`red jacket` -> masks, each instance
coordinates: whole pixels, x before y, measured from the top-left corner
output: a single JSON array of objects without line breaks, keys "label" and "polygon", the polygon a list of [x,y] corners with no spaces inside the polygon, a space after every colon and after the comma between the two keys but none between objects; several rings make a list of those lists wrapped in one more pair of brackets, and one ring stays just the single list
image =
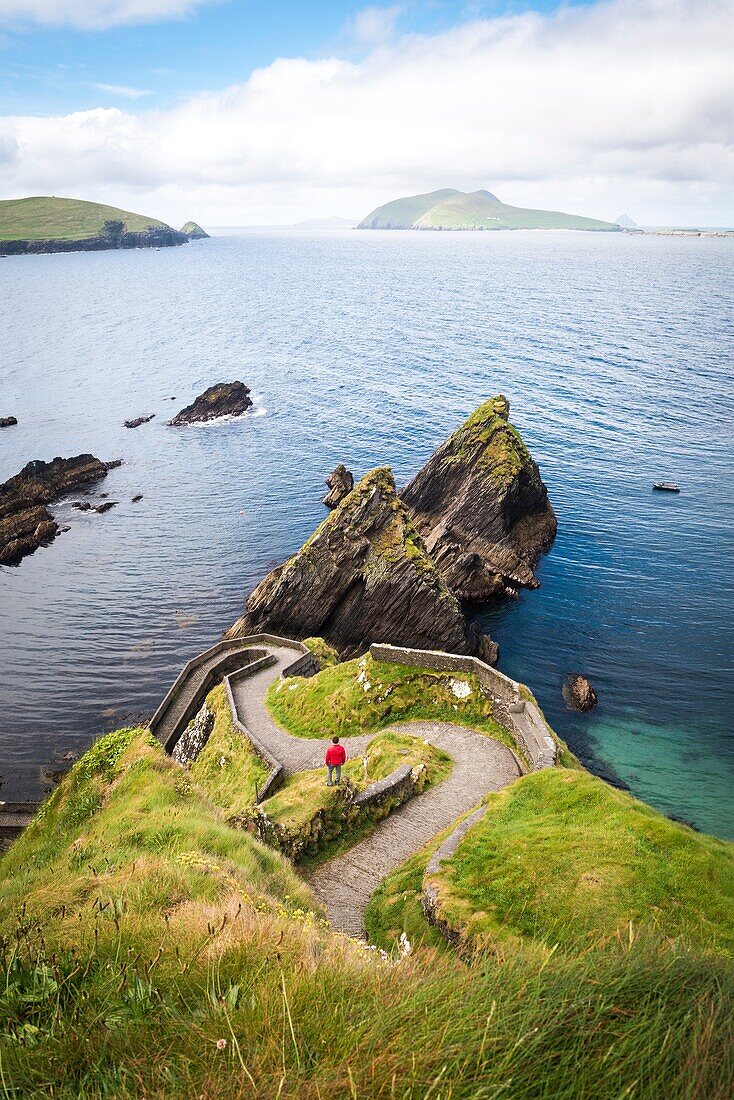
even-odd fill
[{"label": "red jacket", "polygon": [[345,748],[340,744],[331,744],[327,751],[325,758],[325,762],[327,766],[339,766],[344,764],[347,758]]}]

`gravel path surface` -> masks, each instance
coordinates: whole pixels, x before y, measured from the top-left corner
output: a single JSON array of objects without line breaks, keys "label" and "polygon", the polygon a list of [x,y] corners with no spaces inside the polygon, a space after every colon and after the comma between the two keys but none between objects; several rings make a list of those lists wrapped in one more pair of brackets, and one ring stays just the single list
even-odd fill
[{"label": "gravel path surface", "polygon": [[[503,788],[522,774],[516,760],[506,746],[482,733],[454,724],[427,721],[397,724],[389,728],[406,731],[447,752],[455,762],[447,779],[406,803],[378,825],[374,834],[306,876],[317,897],[325,904],[333,929],[355,936],[364,936],[364,912],[370,897],[386,876],[488,793]],[[232,686],[237,718],[255,734],[283,764],[287,774],[322,766],[329,740],[295,738],[277,725],[266,710],[264,699],[269,686],[294,659],[293,651],[267,646],[268,651],[276,655],[277,663]],[[341,739],[349,756],[361,755],[374,734]]]}]

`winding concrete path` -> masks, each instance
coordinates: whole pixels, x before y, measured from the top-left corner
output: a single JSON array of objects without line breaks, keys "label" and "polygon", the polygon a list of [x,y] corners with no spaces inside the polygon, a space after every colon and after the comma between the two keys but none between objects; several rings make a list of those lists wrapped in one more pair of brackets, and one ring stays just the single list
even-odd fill
[{"label": "winding concrete path", "polygon": [[[516,759],[505,745],[475,730],[447,723],[426,721],[397,724],[388,728],[407,731],[447,752],[455,762],[448,778],[408,802],[379,824],[374,834],[306,876],[318,899],[325,904],[333,929],[355,936],[364,936],[364,912],[370,897],[387,875],[488,793],[503,788],[522,774]],[[287,774],[322,766],[328,740],[305,739],[292,736],[275,723],[265,708],[265,695],[269,686],[293,660],[294,652],[268,645],[266,649],[276,657],[276,663],[233,685],[233,697],[238,718],[281,761]],[[361,755],[374,734],[341,739],[349,756]],[[291,690],[287,684],[281,690]]]}]

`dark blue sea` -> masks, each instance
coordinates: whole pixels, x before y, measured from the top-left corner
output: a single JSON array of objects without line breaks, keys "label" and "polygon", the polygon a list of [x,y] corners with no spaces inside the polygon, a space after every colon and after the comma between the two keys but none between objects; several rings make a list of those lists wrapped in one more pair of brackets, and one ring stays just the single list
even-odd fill
[{"label": "dark blue sea", "polygon": [[[731,626],[734,608],[734,493],[732,345],[734,246],[731,240],[591,234],[233,231],[178,249],[10,258],[0,261],[0,415],[15,414],[20,425],[0,432],[0,480],[31,459],[86,453],[126,462],[96,488],[120,504],[105,515],[78,513],[66,501],[54,509],[69,531],[15,568],[0,570],[0,799],[38,797],[67,753],[79,753],[100,733],[152,712],[184,661],[217,638],[239,613],[250,589],[274,563],[296,550],[325,514],[320,502],[326,474],[341,460],[358,474],[385,462],[405,484],[442,440],[486,397],[500,390],[510,398],[512,418],[539,463],[560,523],[557,540],[538,570],[542,587],[484,615],[501,648],[500,668],[530,685],[555,728],[588,765],[662,810],[721,837],[734,838],[734,693]],[[244,380],[256,395],[256,413],[243,419],[179,431],[166,427],[165,420],[214,381]],[[587,673],[601,698],[598,708],[584,717],[568,710],[560,694],[563,677],[572,670]],[[676,497],[651,492],[658,478],[681,483]],[[131,432],[124,419],[156,413],[154,421]]]}]

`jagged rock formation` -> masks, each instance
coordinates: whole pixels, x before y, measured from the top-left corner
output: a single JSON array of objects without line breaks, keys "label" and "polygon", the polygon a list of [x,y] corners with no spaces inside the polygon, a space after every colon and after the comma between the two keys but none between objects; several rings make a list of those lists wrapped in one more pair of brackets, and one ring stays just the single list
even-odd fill
[{"label": "jagged rock formation", "polygon": [[569,676],[563,686],[563,696],[567,703],[572,707],[582,712],[588,711],[598,704],[598,696],[586,677],[581,674],[576,673]]},{"label": "jagged rock formation", "polygon": [[229,383],[221,383],[210,387],[195,399],[194,403],[182,409],[169,423],[172,427],[205,422],[225,416],[239,416],[251,408],[253,404],[248,386],[239,381]]},{"label": "jagged rock formation", "polygon": [[329,490],[323,499],[323,504],[330,509],[335,508],[352,490],[354,486],[354,477],[341,462],[325,480]]},{"label": "jagged rock formation", "polygon": [[468,627],[457,599],[447,588],[411,522],[408,511],[398,496],[390,469],[385,467],[371,471],[326,519],[310,539],[293,557],[270,573],[255,589],[247,601],[246,613],[227,634],[230,638],[264,631],[300,639],[316,636],[326,639],[346,657],[365,651],[373,641],[463,653],[477,652],[483,640],[480,631]]},{"label": "jagged rock formation", "polygon": [[186,236],[188,240],[209,239],[210,235],[203,230],[198,224],[192,221],[188,221],[181,229],[180,232]]},{"label": "jagged rock formation", "polygon": [[151,414],[147,416],[142,416],[124,421],[124,426],[129,429],[135,428],[151,421],[155,416],[155,414]]},{"label": "jagged rock formation", "polygon": [[0,485],[0,564],[9,565],[19,563],[24,556],[53,540],[59,532],[59,528],[45,505],[79,488],[96,482],[105,476],[108,470],[120,465],[119,461],[106,464],[88,453],[66,459],[57,457],[51,463],[38,460],[30,462],[16,475]]},{"label": "jagged rock formation", "polygon": [[3,428],[11,426],[17,425],[18,422],[16,416],[7,416],[3,417],[0,417],[0,428]]},{"label": "jagged rock formation", "polygon": [[558,526],[537,466],[516,430],[508,423],[509,402],[500,394],[484,403],[435,453],[401,495],[446,584],[461,600],[482,602],[521,587],[538,587],[533,568],[540,554],[550,547]]}]

